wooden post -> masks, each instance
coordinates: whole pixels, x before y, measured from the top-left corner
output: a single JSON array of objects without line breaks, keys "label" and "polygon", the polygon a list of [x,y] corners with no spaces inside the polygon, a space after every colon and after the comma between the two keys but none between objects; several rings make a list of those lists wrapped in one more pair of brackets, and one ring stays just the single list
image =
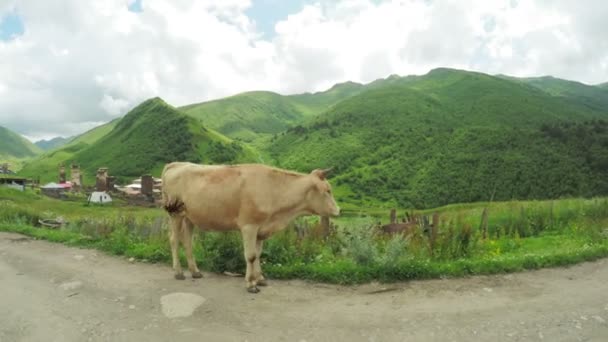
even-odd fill
[{"label": "wooden post", "polygon": [[327,237],[329,235],[330,227],[330,222],[329,217],[325,216],[321,216],[321,220],[320,220],[322,228],[322,231],[323,237]]},{"label": "wooden post", "polygon": [[481,224],[480,228],[482,232],[482,239],[484,239],[484,241],[487,237],[488,219],[488,209],[489,208],[485,207],[482,213]]},{"label": "wooden post", "polygon": [[431,255],[435,254],[434,253],[434,249],[436,241],[439,228],[439,215],[438,213],[434,213],[432,217],[432,223],[430,229],[430,235],[429,233],[430,239],[430,243]]},{"label": "wooden post", "polygon": [[394,208],[390,210],[390,223],[392,224],[397,223],[396,218],[396,208],[395,210]]},{"label": "wooden post", "polygon": [[549,226],[550,224],[550,229],[553,229],[554,225],[554,201],[551,201],[550,204],[550,221]]}]

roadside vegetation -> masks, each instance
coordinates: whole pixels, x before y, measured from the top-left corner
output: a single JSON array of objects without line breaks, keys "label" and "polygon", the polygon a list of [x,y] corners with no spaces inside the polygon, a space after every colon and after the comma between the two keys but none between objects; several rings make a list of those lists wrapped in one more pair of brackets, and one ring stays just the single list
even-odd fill
[{"label": "roadside vegetation", "polygon": [[[439,213],[439,222],[436,235],[417,227],[410,235],[385,235],[376,227],[379,219],[386,223],[388,214],[375,211],[354,213],[334,221],[328,235],[324,234],[316,219],[300,219],[284,231],[270,238],[265,244],[262,259],[264,272],[271,279],[299,278],[334,283],[351,284],[376,280],[385,282],[427,278],[456,277],[477,274],[491,274],[566,265],[608,256],[608,198],[570,199],[550,201],[519,201],[452,205],[435,209],[414,212],[421,215]],[[160,209],[127,207],[118,200],[109,206],[89,205],[81,198],[76,197],[69,201],[61,201],[47,198],[29,190],[24,193],[9,189],[0,189],[0,230],[21,233],[37,238],[74,246],[99,249],[110,253],[152,262],[170,263],[167,218]],[[194,251],[199,267],[208,271],[243,273],[245,268],[239,232],[223,233],[207,232],[197,234]],[[38,219],[59,217],[66,219],[67,224],[59,229],[40,228]],[[484,208],[488,211],[486,238],[483,238],[481,219]]]}]

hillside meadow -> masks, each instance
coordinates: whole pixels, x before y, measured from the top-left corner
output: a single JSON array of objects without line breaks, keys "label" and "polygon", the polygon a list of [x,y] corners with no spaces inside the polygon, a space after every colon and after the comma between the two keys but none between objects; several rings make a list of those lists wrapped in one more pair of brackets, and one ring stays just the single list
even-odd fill
[{"label": "hillside meadow", "polygon": [[[608,198],[568,199],[550,201],[515,201],[453,205],[422,211],[412,211],[419,215],[439,213],[440,222],[436,235],[417,228],[409,235],[383,235],[376,226],[377,221],[387,222],[388,212],[381,210],[351,211],[332,222],[332,229],[327,237],[322,233],[315,217],[298,219],[285,230],[270,238],[265,244],[262,260],[265,273],[271,279],[287,279],[296,278],[335,283],[351,284],[374,280],[391,281],[498,273],[565,265],[608,256]],[[38,238],[80,247],[99,249],[112,254],[135,258],[144,261],[171,264],[166,215],[159,209],[130,207],[118,200],[108,206],[88,205],[83,197],[74,197],[67,201],[50,199],[29,190],[24,193],[9,189],[0,189],[0,230],[21,233]],[[208,271],[241,273],[245,270],[240,233],[199,232],[195,237],[194,252],[200,267]],[[69,223],[60,229],[41,228],[37,223],[39,219],[62,217]],[[483,238],[481,231],[481,214],[485,207],[488,211],[487,238]]]}]

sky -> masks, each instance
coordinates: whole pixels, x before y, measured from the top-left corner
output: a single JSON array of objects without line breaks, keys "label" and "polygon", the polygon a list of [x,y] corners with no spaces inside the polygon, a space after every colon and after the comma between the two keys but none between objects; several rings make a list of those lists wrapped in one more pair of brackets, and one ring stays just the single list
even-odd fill
[{"label": "sky", "polygon": [[289,94],[324,90],[339,82],[350,81],[365,83],[392,75],[424,74],[437,66],[524,77],[550,75],[594,85],[608,80],[608,0],[585,0],[584,5],[574,0],[243,0],[115,0],[93,1],[71,0],[0,0],[0,124],[33,140],[75,135],[123,115],[142,101],[157,96],[176,106],[219,98],[250,90],[266,90]]}]

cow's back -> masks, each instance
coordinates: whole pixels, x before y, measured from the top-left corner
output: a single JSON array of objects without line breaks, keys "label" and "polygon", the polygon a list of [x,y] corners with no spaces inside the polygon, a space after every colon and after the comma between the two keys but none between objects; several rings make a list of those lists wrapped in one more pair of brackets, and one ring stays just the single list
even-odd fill
[{"label": "cow's back", "polygon": [[177,203],[174,207],[180,210],[179,214],[185,216],[196,225],[202,228],[223,230],[235,228],[236,221],[241,203],[240,193],[243,181],[240,169],[235,166],[211,165],[202,165],[185,162],[175,162],[166,165],[162,173],[163,189],[163,201],[170,204]]},{"label": "cow's back", "polygon": [[[259,164],[243,164],[230,166],[216,165],[201,165],[185,162],[174,162],[166,165],[163,171],[163,195],[165,203],[177,203],[184,206],[175,206],[179,211],[196,225],[205,229],[226,230],[245,224],[261,224],[272,218],[273,214],[286,204],[281,202],[285,200],[284,192],[287,185],[301,178],[302,174],[285,171]],[[291,202],[297,203],[299,199],[295,198]]]}]

